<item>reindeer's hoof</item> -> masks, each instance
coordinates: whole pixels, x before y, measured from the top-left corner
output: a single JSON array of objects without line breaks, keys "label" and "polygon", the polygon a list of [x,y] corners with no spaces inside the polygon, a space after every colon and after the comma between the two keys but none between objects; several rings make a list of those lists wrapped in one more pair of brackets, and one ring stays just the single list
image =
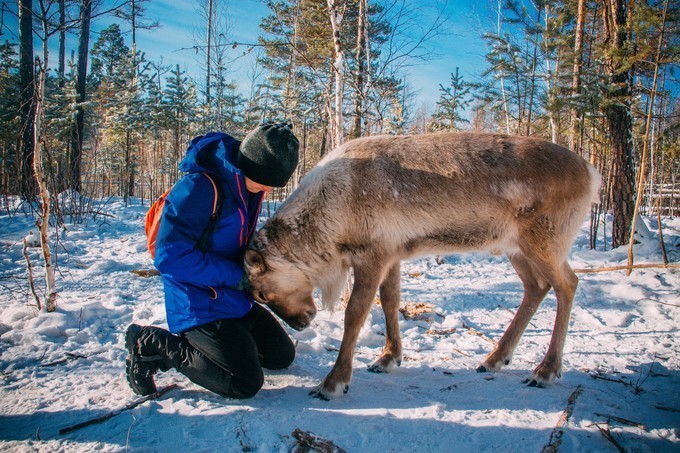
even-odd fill
[{"label": "reindeer's hoof", "polygon": [[315,398],[320,399],[325,401],[329,401],[344,394],[348,393],[349,389],[349,385],[347,384],[344,385],[338,384],[335,391],[330,391],[326,389],[322,384],[318,386],[309,392],[309,395]]},{"label": "reindeer's hoof", "polygon": [[322,391],[321,390],[317,388],[309,392],[309,395],[315,398],[320,399],[326,401],[330,401],[331,398]]},{"label": "reindeer's hoof", "polygon": [[391,360],[385,364],[378,360],[367,368],[372,373],[388,373],[401,365],[401,360],[395,361]]},{"label": "reindeer's hoof", "polygon": [[380,364],[374,363],[367,368],[367,371],[374,373],[385,373],[389,371],[387,370],[382,366]]},{"label": "reindeer's hoof", "polygon": [[561,377],[562,373],[561,366],[551,362],[545,363],[545,361],[535,368],[531,377],[528,381],[529,386],[543,388],[551,386],[555,379]]},{"label": "reindeer's hoof", "polygon": [[509,364],[512,358],[506,356],[506,357],[497,358],[497,356],[491,353],[476,369],[477,373],[496,372],[501,371],[502,367]]},{"label": "reindeer's hoof", "polygon": [[546,387],[545,383],[541,382],[541,381],[534,378],[535,379],[527,379],[523,382],[526,383],[528,387],[542,388],[546,388]]},{"label": "reindeer's hoof", "polygon": [[380,357],[372,364],[368,367],[368,371],[374,373],[388,373],[401,365],[401,359],[395,359],[391,357]]}]

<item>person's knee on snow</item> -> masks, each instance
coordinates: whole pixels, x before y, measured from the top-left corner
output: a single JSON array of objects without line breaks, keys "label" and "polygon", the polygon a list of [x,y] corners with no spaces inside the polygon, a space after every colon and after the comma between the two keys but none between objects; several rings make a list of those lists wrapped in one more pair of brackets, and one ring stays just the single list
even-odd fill
[{"label": "person's knee on snow", "polygon": [[[299,143],[290,124],[265,123],[248,133],[242,142],[218,131],[193,138],[179,167],[186,174],[166,193],[162,207],[152,212],[159,212],[153,252],[154,264],[161,273],[164,288],[166,315],[169,331],[157,328],[133,329],[134,341],[128,341],[127,377],[134,391],[145,393],[155,390],[154,376],[156,372],[174,368],[195,383],[221,395],[237,398],[251,398],[262,388],[264,381],[262,368],[279,369],[289,367],[295,356],[295,349],[289,336],[273,317],[259,327],[243,320],[256,306],[243,265],[243,256],[257,224],[264,197],[274,187],[285,187],[297,167]],[[242,322],[241,330],[250,348],[225,353],[224,348],[231,344],[220,338],[210,338],[218,331],[201,328],[223,320]],[[160,361],[148,362],[146,354],[158,354]]]}]

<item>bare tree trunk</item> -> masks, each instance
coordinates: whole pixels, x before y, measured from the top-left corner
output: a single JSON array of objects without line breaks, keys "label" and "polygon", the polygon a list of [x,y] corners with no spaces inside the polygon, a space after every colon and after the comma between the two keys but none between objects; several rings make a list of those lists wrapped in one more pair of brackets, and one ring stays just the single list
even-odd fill
[{"label": "bare tree trunk", "polygon": [[77,75],[76,80],[76,108],[75,123],[72,128],[71,139],[71,152],[69,162],[69,178],[68,187],[80,193],[81,189],[81,179],[82,151],[84,131],[84,110],[81,104],[86,100],[86,83],[91,15],[92,9],[92,0],[82,0],[80,16],[81,29],[79,38],[78,55]]},{"label": "bare tree trunk", "polygon": [[359,138],[362,134],[363,106],[363,101],[365,96],[364,87],[365,57],[366,54],[365,49],[368,40],[366,38],[367,21],[366,0],[359,0],[359,12],[357,32],[356,64],[357,66],[355,80],[354,118],[351,136],[353,138]]},{"label": "bare tree trunk", "polygon": [[213,0],[209,0],[208,14],[207,21],[208,19],[207,30],[207,39],[206,62],[206,104],[209,108],[211,101],[210,88],[211,80],[211,47],[212,43],[211,41],[212,37],[213,5]]},{"label": "bare tree trunk", "polygon": [[[508,102],[506,89],[505,88],[505,78],[502,72],[500,78],[501,92],[503,100],[503,108],[505,116],[506,122],[506,134],[510,134],[510,119]],[[501,26],[501,20],[502,0],[498,0],[497,19],[497,34],[500,38]]]},{"label": "bare tree trunk", "polygon": [[645,132],[643,140],[643,149],[637,181],[637,190],[630,235],[628,253],[628,266],[627,275],[631,275],[634,258],[633,248],[637,216],[644,191],[646,172],[646,166],[648,157],[650,128],[652,121],[656,94],[659,65],[663,44],[668,6],[668,0],[665,0],[662,16],[660,35],[654,65],[654,73],[647,116],[645,126]]},{"label": "bare tree trunk", "polygon": [[612,205],[613,215],[612,248],[627,244],[634,215],[634,173],[632,139],[632,120],[630,112],[630,69],[622,68],[618,54],[625,49],[627,38],[626,28],[627,14],[627,0],[605,1],[603,9],[606,53],[605,64],[609,79],[610,87],[604,110],[604,114],[612,148]]},{"label": "bare tree trunk", "polygon": [[20,78],[20,142],[21,196],[30,201],[36,193],[36,186],[32,166],[35,144],[34,129],[35,107],[35,82],[33,56],[33,34],[32,23],[33,19],[32,6],[32,0],[18,0],[20,45],[20,62],[19,66]]},{"label": "bare tree trunk", "polygon": [[575,33],[573,72],[572,85],[571,89],[572,93],[571,122],[571,126],[569,136],[569,149],[576,153],[577,150],[576,138],[579,136],[580,124],[580,109],[575,104],[580,101],[580,88],[583,47],[583,39],[585,19],[585,0],[578,0],[577,17],[577,21]]},{"label": "bare tree trunk", "polygon": [[334,57],[333,69],[335,80],[334,103],[333,114],[331,118],[332,144],[331,148],[335,148],[341,145],[344,141],[343,132],[343,95],[344,61],[342,44],[340,38],[340,27],[342,20],[342,15],[340,12],[340,6],[341,0],[327,0],[329,16],[333,35],[334,51]]},{"label": "bare tree trunk", "polygon": [[[48,234],[50,211],[50,195],[47,179],[43,169],[42,159],[43,153],[43,144],[41,128],[42,124],[44,94],[45,86],[45,68],[42,68],[40,72],[36,105],[35,129],[34,129],[36,148],[34,153],[33,168],[39,187],[39,193],[42,203],[42,208],[41,215],[37,223],[40,231],[40,238],[41,248],[45,264],[46,286],[47,297],[45,306],[46,312],[52,312],[56,310],[56,298],[57,294],[56,290],[55,273],[51,258],[51,251],[49,243]],[[47,46],[47,40],[45,40],[45,46]]]},{"label": "bare tree trunk", "polygon": [[[533,109],[533,105],[535,93],[535,86],[537,63],[537,56],[539,44],[538,43],[538,39],[536,39],[534,44],[531,67],[530,87],[529,88],[530,92],[529,97],[526,132],[525,135],[530,137],[531,133],[532,121]],[[537,10],[537,17],[536,24],[540,23],[541,15],[541,11],[540,6]]]},{"label": "bare tree trunk", "polygon": [[[297,96],[293,96],[293,89],[296,85],[296,57],[297,53],[295,51],[291,51],[290,53],[287,71],[287,77],[284,103],[285,117],[287,118],[291,118],[293,113],[294,107],[297,102]],[[291,37],[291,41],[297,48],[298,42],[298,25],[300,14],[301,0],[295,0],[295,16],[293,19],[293,34]]]},{"label": "bare tree trunk", "polygon": [[126,204],[129,202],[129,198],[134,195],[134,174],[132,162],[132,142],[131,133],[129,129],[126,132],[125,157],[125,162],[124,179],[127,182],[124,186],[124,200]]},{"label": "bare tree trunk", "polygon": [[58,62],[58,81],[59,87],[63,88],[65,83],[65,63],[66,43],[65,45],[66,37],[66,23],[65,0],[59,0],[59,39]]},{"label": "bare tree trunk", "polygon": [[550,56],[550,44],[548,40],[550,13],[551,15],[550,4],[547,2],[544,6],[544,23],[545,23],[543,35],[544,48],[547,73],[545,78],[546,86],[546,92],[550,107],[547,111],[549,118],[549,122],[551,130],[551,141],[558,144],[559,134],[559,127],[558,120],[559,116],[554,107],[556,102],[558,86],[558,82],[560,67],[560,54],[559,49],[556,55],[553,68],[551,69],[552,62]]}]

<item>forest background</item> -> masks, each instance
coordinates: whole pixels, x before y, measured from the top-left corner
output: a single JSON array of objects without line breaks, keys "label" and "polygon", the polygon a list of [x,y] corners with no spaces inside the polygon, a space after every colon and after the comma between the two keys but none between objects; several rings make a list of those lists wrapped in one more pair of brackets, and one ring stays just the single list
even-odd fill
[{"label": "forest background", "polygon": [[[376,134],[421,134],[449,130],[486,131],[542,137],[567,147],[591,161],[603,173],[602,203],[593,210],[591,246],[615,247],[628,243],[636,213],[678,215],[678,174],[680,159],[680,107],[678,103],[678,32],[680,4],[666,0],[532,0],[491,0],[463,18],[446,15],[446,2],[420,2],[401,0],[282,0],[256,4],[265,14],[248,38],[234,35],[234,9],[223,0],[187,2],[193,9],[173,19],[184,23],[193,42],[186,48],[176,45],[185,38],[166,35],[168,60],[191,53],[189,65],[147,58],[140,30],[151,30],[156,40],[164,34],[161,21],[148,13],[155,0],[20,0],[2,3],[0,61],[0,193],[41,202],[18,205],[4,202],[4,209],[34,209],[41,213],[45,229],[53,206],[52,224],[83,220],[91,210],[91,200],[115,196],[153,200],[180,177],[177,166],[191,137],[213,130],[226,131],[238,138],[266,118],[290,120],[301,141],[300,168],[289,186],[270,195],[274,199],[284,199],[308,170],[330,150],[349,139]],[[455,20],[476,28],[483,64],[474,73],[452,66],[448,80],[441,80],[434,104],[422,103],[420,81],[409,77],[409,69],[434,61],[444,65],[456,60],[437,53],[442,41],[457,40],[451,32]],[[66,193],[72,200],[68,209],[56,203],[56,195]],[[606,212],[612,213],[613,224],[605,225]],[[470,52],[462,40],[460,54]]]}]

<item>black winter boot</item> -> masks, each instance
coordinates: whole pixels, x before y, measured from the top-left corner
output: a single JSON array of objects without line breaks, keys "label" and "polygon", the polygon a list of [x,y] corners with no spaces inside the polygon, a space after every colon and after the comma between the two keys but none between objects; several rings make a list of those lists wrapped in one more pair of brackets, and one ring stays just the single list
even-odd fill
[{"label": "black winter boot", "polygon": [[131,388],[136,394],[144,396],[155,393],[157,389],[154,380],[154,376],[159,369],[161,364],[159,355],[147,356],[143,356],[140,351],[139,340],[143,333],[145,328],[135,324],[131,324],[128,328],[125,335],[125,346],[129,353],[126,363],[126,370],[127,380]]}]

